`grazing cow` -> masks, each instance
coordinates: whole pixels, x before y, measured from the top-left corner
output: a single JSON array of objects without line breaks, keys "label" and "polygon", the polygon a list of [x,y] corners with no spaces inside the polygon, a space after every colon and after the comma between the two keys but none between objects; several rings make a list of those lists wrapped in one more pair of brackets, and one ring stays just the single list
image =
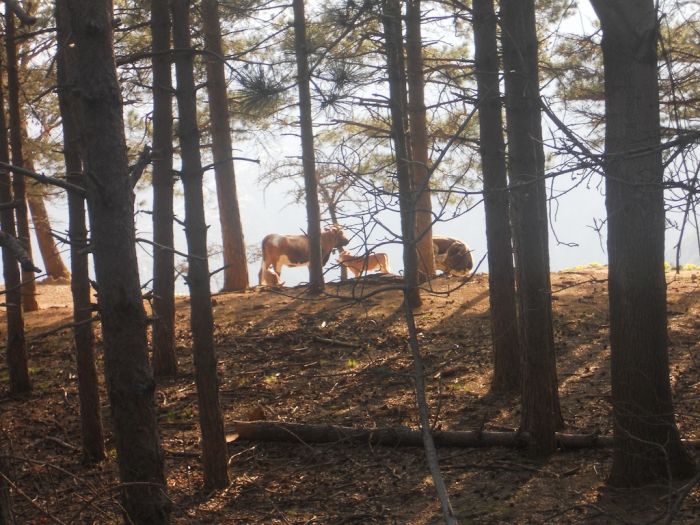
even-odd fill
[{"label": "grazing cow", "polygon": [[[309,264],[309,241],[307,235],[291,235],[269,234],[262,240],[262,263],[259,275],[259,281],[261,285],[267,284],[265,271],[272,266],[279,279],[283,266],[305,266]],[[333,249],[339,249],[348,244],[349,240],[345,236],[343,229],[340,225],[334,224],[324,229],[321,234],[322,265],[326,264]]]},{"label": "grazing cow", "polygon": [[442,270],[447,275],[453,273],[463,275],[468,275],[473,267],[473,263],[471,253],[469,247],[463,242],[455,238],[439,236],[432,237],[436,269]]},{"label": "grazing cow", "polygon": [[388,257],[387,253],[369,253],[364,256],[355,256],[346,251],[342,251],[339,255],[337,262],[351,271],[354,277],[359,276],[363,272],[367,273],[372,270],[378,270],[383,274],[391,273]]}]

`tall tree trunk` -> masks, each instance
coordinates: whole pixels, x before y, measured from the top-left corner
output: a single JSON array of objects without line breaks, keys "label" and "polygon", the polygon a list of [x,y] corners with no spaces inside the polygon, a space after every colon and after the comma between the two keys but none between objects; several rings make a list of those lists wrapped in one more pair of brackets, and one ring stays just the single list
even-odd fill
[{"label": "tall tree trunk", "polygon": [[190,41],[189,0],[174,0],[172,4],[173,36],[177,85],[176,95],[178,106],[178,131],[182,162],[181,178],[183,183],[185,202],[185,226],[188,249],[188,273],[187,280],[190,292],[191,324],[200,426],[202,441],[204,476],[205,486],[222,489],[228,485],[227,451],[218,391],[217,363],[213,335],[213,319],[207,249],[207,229],[203,204],[202,173],[196,103],[196,94],[193,70],[193,54]]},{"label": "tall tree trunk", "polygon": [[[73,330],[76,355],[83,455],[86,462],[98,462],[105,458],[105,451],[97,371],[95,362],[94,335],[91,320],[92,316],[88,236],[85,215],[85,198],[74,192],[68,192],[69,224],[69,236],[71,244],[71,267],[72,271],[71,286],[75,326]],[[85,182],[82,173],[81,150],[83,146],[79,122],[79,102],[74,93],[77,70],[75,48],[71,47],[72,33],[66,0],[57,0],[55,13],[57,37],[57,71],[59,108],[61,113],[64,142],[64,157],[67,181],[84,188]]]},{"label": "tall tree trunk", "polygon": [[406,64],[408,88],[408,103],[407,107],[409,124],[412,159],[411,166],[411,173],[415,205],[416,248],[418,259],[418,271],[427,276],[433,276],[435,272],[435,265],[432,240],[432,214],[426,110],[424,99],[424,81],[421,24],[421,0],[406,0]]},{"label": "tall tree trunk", "polygon": [[[40,184],[30,182],[27,190],[27,200],[37,242],[44,265],[47,276],[55,280],[66,280],[70,279],[70,273],[62,259],[53,237],[50,221],[42,193],[42,188]],[[35,171],[33,163],[31,159],[27,159],[25,163],[28,170]]]},{"label": "tall tree trunk", "polygon": [[[7,60],[7,73],[10,143],[13,165],[24,167],[22,148],[21,117],[19,94],[19,83],[15,23],[13,11],[8,9],[5,15],[6,28],[5,37]],[[22,243],[30,258],[32,258],[29,225],[26,201],[26,186],[24,177],[15,174],[12,179],[13,194],[17,204],[15,212],[16,216],[18,237]],[[36,298],[36,284],[34,272],[22,270],[22,301],[25,312],[37,311],[39,307]]]},{"label": "tall tree trunk", "polygon": [[309,240],[309,291],[313,294],[320,294],[324,288],[323,266],[321,248],[320,208],[318,194],[318,180],[316,172],[315,159],[313,125],[311,110],[310,77],[304,5],[304,0],[293,0],[295,50],[297,69],[297,82],[298,86],[303,170],[304,175],[307,218],[307,232]]},{"label": "tall tree trunk", "polygon": [[391,130],[396,160],[400,207],[401,225],[403,241],[404,281],[404,299],[411,308],[421,306],[421,299],[418,287],[418,261],[415,238],[415,203],[409,164],[410,160],[409,146],[407,138],[406,84],[400,7],[397,0],[383,0],[383,20],[390,98]]},{"label": "tall tree trunk", "polygon": [[[16,394],[31,391],[31,384],[28,371],[27,354],[21,292],[21,275],[19,266],[17,261],[8,248],[3,248],[2,252],[3,272],[6,291],[5,295],[7,327],[7,337],[6,356],[9,378],[9,389],[11,393]],[[5,115],[4,93],[0,81],[0,161],[9,163],[9,148]],[[0,201],[6,203],[13,201],[12,183],[9,172],[0,169]],[[0,211],[0,222],[3,232],[9,235],[16,236],[15,223],[15,212],[11,207]]]},{"label": "tall tree trunk", "polygon": [[653,0],[605,1],[592,0],[592,4],[602,24],[606,111],[605,164],[608,229],[610,329],[613,415],[615,446],[610,484],[624,486],[641,486],[660,479],[689,477],[695,470],[693,462],[682,444],[675,424],[669,377],[666,285],[664,271],[664,227],[663,168],[660,147],[659,94],[656,50],[658,30],[657,14]]},{"label": "tall tree trunk", "polygon": [[497,23],[493,0],[473,0],[473,17],[476,77],[477,82],[480,134],[480,149],[485,194],[484,199],[489,270],[490,321],[493,351],[493,365],[494,369],[490,389],[495,392],[516,391],[521,387],[521,368],[517,320],[514,275],[510,225],[502,115],[499,81],[499,64],[496,29]]},{"label": "tall tree trunk", "polygon": [[[319,188],[320,194],[327,207],[332,224],[339,224],[338,219],[338,204],[334,198],[323,184],[319,184]],[[340,264],[340,277],[341,281],[346,281],[348,278],[348,270],[346,266]]]},{"label": "tall tree trunk", "polygon": [[170,50],[171,28],[169,6],[169,0],[151,0],[151,17],[153,84],[153,152],[152,156],[153,174],[153,239],[155,244],[153,266],[153,306],[155,320],[152,326],[153,368],[156,377],[175,376],[177,372],[177,364],[174,329],[175,319],[175,302],[174,298],[175,282],[174,264],[173,201],[173,119],[171,60]]},{"label": "tall tree trunk", "polygon": [[123,484],[123,506],[130,520],[139,524],[168,523],[170,507],[163,467],[163,458],[156,426],[155,385],[148,360],[146,337],[146,317],[142,302],[135,247],[132,196],[122,113],[122,103],[116,74],[113,41],[111,0],[67,0],[77,55],[77,91],[81,101],[81,119],[86,154],[83,160],[92,234],[91,241],[102,325],[106,381],[110,400],[120,478]]},{"label": "tall tree trunk", "polygon": [[[29,180],[27,188],[27,200],[37,242],[44,265],[47,277],[56,280],[70,280],[70,273],[62,259],[52,233],[51,224],[44,200],[44,186],[35,181]],[[25,52],[19,62],[19,78],[28,78],[31,54]],[[20,114],[20,128],[23,143],[28,143],[29,139],[27,129],[27,108],[22,106]],[[30,152],[24,152],[25,167],[31,171],[36,171],[34,166],[33,157]],[[21,48],[24,52],[29,46],[26,41]],[[31,7],[30,3],[24,2],[25,7]]]},{"label": "tall tree trunk", "polygon": [[562,423],[557,387],[556,363],[552,324],[551,290],[549,268],[547,209],[539,96],[538,53],[534,6],[534,0],[502,0],[501,7],[503,56],[505,75],[508,152],[512,192],[513,229],[516,239],[520,323],[519,327],[522,356],[522,428],[531,434],[530,451],[535,455],[547,455],[555,450],[555,431]]},{"label": "tall tree trunk", "polygon": [[207,83],[212,140],[212,149],[223,246],[224,278],[223,291],[243,291],[249,286],[249,280],[245,244],[237,193],[233,159],[229,111],[225,75],[225,61],[222,47],[220,21],[217,8],[219,0],[203,0],[201,6],[206,56]]}]

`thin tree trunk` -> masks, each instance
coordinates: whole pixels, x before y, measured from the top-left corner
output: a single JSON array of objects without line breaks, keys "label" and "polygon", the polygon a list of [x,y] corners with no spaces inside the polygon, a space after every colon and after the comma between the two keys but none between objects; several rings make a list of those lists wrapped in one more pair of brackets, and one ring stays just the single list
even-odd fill
[{"label": "thin tree trunk", "polygon": [[[5,39],[7,58],[8,109],[9,119],[10,143],[12,158],[12,162],[15,166],[24,167],[22,148],[21,117],[19,94],[19,82],[16,43],[15,16],[11,10],[7,10],[5,17],[6,26]],[[18,205],[15,211],[16,216],[18,237],[22,243],[30,258],[32,258],[31,249],[29,224],[26,201],[26,187],[24,177],[15,175],[12,179],[13,194]],[[36,284],[34,272],[22,270],[22,301],[24,310],[28,312],[39,310],[38,303],[36,299]]]},{"label": "thin tree trunk", "polygon": [[411,173],[415,205],[416,248],[418,259],[418,271],[428,277],[435,275],[435,265],[432,238],[432,215],[426,110],[424,99],[424,88],[423,57],[421,27],[421,0],[406,0],[406,62],[408,89],[408,103],[407,107],[409,124],[412,159],[411,166]]},{"label": "thin tree trunk", "polygon": [[605,168],[609,266],[609,291],[612,394],[615,447],[609,483],[621,486],[641,486],[661,479],[690,477],[696,470],[693,461],[681,443],[674,416],[669,376],[666,282],[664,272],[664,226],[663,171],[660,142],[659,97],[657,54],[658,20],[653,0],[621,1],[595,1],[591,2],[600,19],[603,31],[602,44],[604,63],[606,109]]},{"label": "thin tree trunk", "polygon": [[153,0],[151,4],[151,17],[153,84],[153,150],[152,154],[153,176],[153,239],[155,244],[153,266],[153,308],[155,320],[152,326],[153,368],[155,377],[175,376],[177,372],[177,360],[175,352],[175,302],[174,298],[175,284],[174,259],[173,206],[173,116],[170,44],[171,30],[169,7],[169,0]]},{"label": "thin tree trunk", "polygon": [[224,56],[222,47],[220,21],[217,8],[219,0],[203,0],[201,9],[206,55],[207,84],[211,125],[213,159],[223,245],[224,279],[223,291],[243,291],[249,286],[249,280],[245,244],[238,200],[232,151],[231,133],[226,85]]},{"label": "thin tree trunk", "polygon": [[[69,235],[71,246],[71,267],[72,271],[71,286],[75,327],[73,331],[76,354],[83,456],[88,463],[97,462],[105,458],[105,451],[97,371],[95,361],[93,324],[88,321],[92,316],[88,237],[85,214],[85,198],[75,192],[68,191]],[[57,36],[57,63],[58,97],[63,129],[64,157],[67,181],[80,186],[86,186],[82,174],[81,150],[83,146],[78,122],[79,101],[74,94],[76,74],[76,62],[75,49],[70,46],[72,33],[66,0],[57,0],[55,13]]]},{"label": "thin tree trunk", "polygon": [[[17,261],[8,248],[2,249],[3,271],[6,292],[5,296],[7,325],[7,339],[6,356],[9,378],[9,391],[14,394],[24,393],[31,390],[31,384],[28,371],[27,354],[21,292],[21,274]],[[4,93],[0,82],[0,161],[9,163],[9,149],[5,116]],[[7,203],[13,201],[12,185],[9,172],[0,169],[0,201]],[[9,235],[16,236],[15,223],[15,211],[11,208],[0,210],[0,219],[3,232]]]},{"label": "thin tree trunk", "polygon": [[415,239],[415,207],[409,163],[410,159],[409,146],[407,139],[406,85],[401,24],[400,8],[396,0],[384,0],[383,7],[384,30],[390,97],[391,130],[395,153],[399,194],[402,236],[403,236],[404,286],[404,299],[412,307],[418,307],[422,303],[418,287],[418,260]]},{"label": "thin tree trunk", "polygon": [[495,392],[516,391],[521,387],[521,368],[517,321],[513,260],[510,225],[502,115],[499,81],[499,65],[496,28],[497,21],[492,0],[473,0],[473,21],[480,132],[480,149],[485,196],[484,200],[489,271],[490,321],[493,350],[493,374],[490,389]]},{"label": "thin tree trunk", "polygon": [[415,322],[412,309],[421,305],[421,299],[418,288],[418,260],[416,248],[416,233],[415,204],[410,165],[411,158],[407,136],[407,102],[400,0],[382,0],[382,16],[390,95],[389,100],[391,119],[391,128],[395,151],[399,194],[401,225],[403,241],[404,277],[404,308],[409,337],[409,345],[413,358],[416,398],[421,429],[421,435],[429,469],[440,502],[445,524],[452,525],[457,523],[439,466],[437,454],[430,426],[427,404],[425,397],[424,370],[416,333]]},{"label": "thin tree trunk", "polygon": [[295,50],[297,69],[297,78],[299,98],[300,122],[302,153],[302,162],[304,175],[309,245],[309,291],[313,294],[320,294],[324,288],[323,266],[321,248],[320,208],[318,194],[318,183],[315,162],[313,124],[311,110],[310,78],[304,5],[304,0],[293,0]]},{"label": "thin tree trunk", "polygon": [[557,387],[556,363],[552,323],[551,291],[549,268],[547,207],[539,98],[538,53],[534,5],[534,0],[501,0],[502,40],[506,94],[506,110],[508,129],[508,152],[512,192],[513,226],[517,256],[520,345],[522,353],[522,428],[531,434],[530,450],[533,455],[547,455],[555,450],[554,432],[562,423]]},{"label": "thin tree trunk", "polygon": [[213,321],[207,252],[207,231],[203,203],[202,174],[197,117],[195,85],[193,71],[193,55],[190,41],[189,0],[174,0],[172,4],[173,28],[173,43],[176,50],[175,59],[177,86],[176,94],[178,105],[178,132],[182,161],[182,178],[185,201],[185,226],[188,249],[188,273],[187,280],[190,292],[191,324],[200,426],[202,441],[204,476],[205,486],[213,488],[225,488],[228,484],[227,451],[218,391],[217,363],[213,335]]},{"label": "thin tree trunk", "polygon": [[80,96],[81,118],[86,155],[83,160],[92,234],[91,241],[102,326],[106,380],[110,401],[120,478],[123,484],[123,505],[128,518],[136,524],[168,523],[170,509],[164,472],[163,458],[156,426],[155,386],[147,354],[146,331],[146,317],[142,302],[136,256],[132,198],[122,112],[122,103],[114,63],[111,0],[67,0],[77,55],[77,92]]},{"label": "thin tree trunk", "polygon": [[[50,221],[41,190],[41,186],[37,183],[30,183],[27,192],[27,200],[36,238],[47,276],[54,280],[63,281],[70,279],[70,273],[62,259],[53,237],[51,225]],[[25,167],[31,171],[35,171],[32,161],[27,159]]]}]

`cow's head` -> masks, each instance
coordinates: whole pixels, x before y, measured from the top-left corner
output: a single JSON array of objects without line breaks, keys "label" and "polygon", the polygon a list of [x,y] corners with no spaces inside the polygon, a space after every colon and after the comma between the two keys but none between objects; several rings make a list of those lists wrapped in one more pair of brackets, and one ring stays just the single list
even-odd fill
[{"label": "cow's head", "polygon": [[345,246],[351,241],[346,237],[342,225],[334,224],[324,229],[324,233],[329,236],[332,240],[330,245],[339,250]]},{"label": "cow's head", "polygon": [[452,273],[466,275],[473,269],[473,263],[471,253],[468,247],[463,242],[455,242],[448,248],[445,260],[445,264]]}]

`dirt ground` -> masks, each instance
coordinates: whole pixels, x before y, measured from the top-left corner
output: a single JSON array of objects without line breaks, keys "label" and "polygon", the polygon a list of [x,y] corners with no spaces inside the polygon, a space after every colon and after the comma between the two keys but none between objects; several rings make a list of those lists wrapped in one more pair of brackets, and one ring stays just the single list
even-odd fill
[{"label": "dirt ground", "polygon": [[[216,343],[219,360],[221,403],[228,429],[234,420],[259,419],[369,427],[403,426],[417,428],[412,373],[399,290],[362,297],[392,283],[374,278],[364,284],[327,285],[328,296],[311,300],[301,287],[279,291],[259,289],[215,296]],[[254,524],[440,524],[440,511],[422,449],[346,444],[275,443],[232,441],[229,487],[222,491],[204,492],[198,454],[197,411],[186,298],[180,298],[177,316],[177,352],[181,374],[157,386],[158,417],[165,453],[173,523]],[[41,311],[26,315],[33,392],[24,398],[7,395],[7,367],[0,365],[0,418],[5,446],[5,473],[11,484],[16,523],[120,523],[113,439],[108,435],[109,460],[92,468],[81,464],[77,388],[70,328],[70,297],[67,285],[44,285],[39,287]],[[612,459],[610,450],[560,451],[545,461],[532,461],[523,450],[496,448],[439,449],[441,467],[460,523],[664,523],[672,514],[674,523],[700,523],[700,487],[673,483],[634,491],[609,489],[604,483]],[[515,430],[519,421],[519,399],[489,395],[490,359],[487,276],[481,273],[463,286],[459,279],[437,278],[416,315],[426,370],[431,415],[437,428],[445,430]],[[595,266],[552,274],[555,334],[561,402],[567,432],[611,434],[606,270]],[[671,378],[678,424],[684,438],[700,439],[700,272],[668,273]],[[109,408],[102,388],[103,418],[109,429]]]}]

